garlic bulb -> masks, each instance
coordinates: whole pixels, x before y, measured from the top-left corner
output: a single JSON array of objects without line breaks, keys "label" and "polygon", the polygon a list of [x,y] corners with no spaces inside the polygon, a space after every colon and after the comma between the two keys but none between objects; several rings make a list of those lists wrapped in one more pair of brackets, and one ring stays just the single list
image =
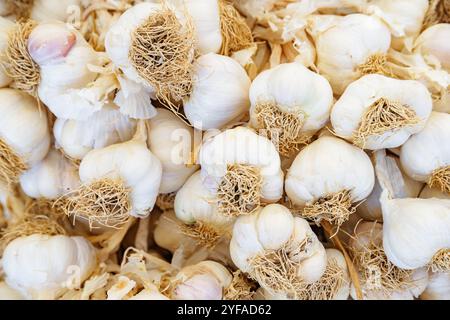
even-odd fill
[{"label": "garlic bulb", "polygon": [[126,223],[130,215],[137,217],[145,217],[149,215],[155,203],[160,184],[162,172],[161,163],[146,146],[145,124],[141,123],[134,138],[130,141],[116,144],[100,149],[95,149],[87,153],[80,164],[79,173],[82,186],[73,192],[68,199],[69,202],[66,209],[68,215],[72,215],[88,220],[90,225],[95,222],[108,227],[117,227]]},{"label": "garlic bulb", "polygon": [[243,127],[237,127],[225,131],[204,142],[200,150],[200,158],[202,181],[207,190],[217,198],[217,208],[220,213],[226,216],[234,216],[253,212],[262,202],[269,203],[276,202],[282,197],[283,189],[283,173],[280,166],[280,157],[273,144],[266,138],[258,135],[250,129]]},{"label": "garlic bulb", "polygon": [[65,22],[73,10],[77,9],[81,11],[81,6],[82,0],[34,0],[32,10],[31,8],[30,18],[38,22],[43,21],[50,21],[57,20]]},{"label": "garlic bulb", "polygon": [[233,234],[230,245],[230,252],[232,260],[241,271],[248,273],[249,277],[254,279],[266,290],[273,294],[282,293],[289,297],[296,298],[300,296],[305,284],[309,284],[319,280],[326,268],[327,262],[325,249],[311,229],[307,221],[298,217],[294,217],[286,207],[278,204],[271,204],[252,214],[238,217],[234,225]]},{"label": "garlic bulb", "polygon": [[101,109],[108,99],[107,95],[115,89],[116,83],[112,76],[99,77],[98,73],[89,68],[101,64],[101,56],[93,50],[80,33],[67,24],[55,22],[38,24],[31,32],[28,39],[28,50],[31,57],[38,66],[40,77],[37,92],[39,97],[56,117],[66,119],[75,119],[82,120],[87,118],[97,111]]},{"label": "garlic bulb", "polygon": [[0,121],[0,143],[1,147],[0,168],[0,172],[1,180],[11,183],[18,182],[19,177],[23,172],[43,159],[46,155],[50,146],[50,137],[46,115],[39,111],[37,103],[31,96],[17,90],[6,88],[0,89],[0,114],[2,114]]},{"label": "garlic bulb", "polygon": [[[387,258],[383,248],[382,237],[383,239],[383,228],[382,224],[375,222],[361,222],[356,228],[353,238],[351,238],[349,246],[351,250],[355,266],[359,275],[361,288],[363,293],[363,298],[367,300],[388,299],[402,299],[411,300],[418,296],[424,291],[428,281],[428,276],[426,268],[421,268],[413,270],[404,270],[393,265]],[[353,286],[352,291],[352,297],[355,298],[355,291]]]},{"label": "garlic bulb", "polygon": [[333,94],[327,79],[311,71],[298,62],[282,64],[272,69],[264,71],[255,78],[250,88],[250,99],[251,103],[250,114],[250,125],[255,128],[267,130],[273,142],[277,144],[281,154],[286,156],[298,151],[301,144],[320,129],[327,123],[333,101]]},{"label": "garlic bulb", "polygon": [[302,216],[319,222],[323,219],[339,225],[346,221],[355,210],[352,206],[353,203],[363,200],[371,193],[374,185],[374,171],[370,159],[364,151],[340,139],[330,136],[323,136],[307,146],[297,155],[288,172],[285,184],[286,193],[293,204],[300,207]]},{"label": "garlic bulb", "polygon": [[89,151],[105,147],[117,143],[127,141],[131,139],[136,129],[136,121],[124,115],[112,104],[107,104],[100,110],[94,113],[88,118],[84,120],[66,119],[57,118],[54,124],[53,131],[57,146],[61,148],[66,155],[73,159],[77,159],[81,160]]},{"label": "garlic bulb", "polygon": [[172,292],[172,297],[176,300],[222,300],[224,289],[230,285],[233,277],[225,267],[218,263],[213,261],[203,261],[195,265],[188,266],[180,270],[180,271],[173,280],[174,282]]},{"label": "garlic bulb", "polygon": [[430,273],[429,280],[428,284],[425,290],[420,297],[421,300],[450,300],[450,273],[440,272],[435,273]]},{"label": "garlic bulb", "polygon": [[[411,135],[421,131],[430,115],[432,107],[431,95],[425,86],[418,81],[410,80],[399,80],[380,75],[372,74],[363,77],[350,84],[333,107],[331,114],[331,122],[336,134],[350,141],[359,147],[372,150],[387,148],[394,148],[402,145]],[[414,95],[409,94],[414,91]]]},{"label": "garlic bulb", "polygon": [[432,59],[437,59],[441,67],[449,72],[450,72],[450,44],[445,40],[450,38],[450,24],[446,23],[440,23],[432,26],[423,31],[416,39],[414,43],[414,52],[418,52],[425,57],[425,59],[435,64],[435,60]]},{"label": "garlic bulb", "polygon": [[247,112],[250,105],[249,98],[249,90],[251,82],[247,74],[238,62],[228,57],[216,54],[211,53],[200,56],[196,61],[194,67],[194,79],[192,90],[189,96],[184,100],[184,111],[188,120],[195,128],[203,130],[214,129],[219,129],[232,122],[238,121]]},{"label": "garlic bulb", "polygon": [[120,106],[122,112],[133,118],[146,119],[154,117],[156,112],[149,98],[157,98],[175,109],[174,102],[179,102],[189,95],[192,89],[193,61],[195,57],[195,36],[194,27],[191,20],[186,18],[185,13],[176,8],[173,4],[164,1],[163,3],[146,2],[137,4],[126,10],[107,32],[105,40],[106,51],[113,63],[124,75],[119,77],[121,84],[121,89],[114,101]]},{"label": "garlic bulb", "polygon": [[363,11],[367,14],[370,14],[378,18],[388,25],[393,37],[392,42],[392,46],[397,49],[402,49],[410,40],[415,38],[419,34],[422,27],[422,23],[428,8],[428,0],[398,0],[394,1],[386,0],[376,0],[374,1],[369,1],[367,8]]},{"label": "garlic bulb", "polygon": [[[8,34],[12,31],[14,27],[14,23],[7,19],[0,16],[0,52],[4,52],[8,44]],[[1,63],[3,59],[4,58],[0,58],[0,88],[6,87],[11,82],[11,78],[7,75],[7,72],[1,67]]]},{"label": "garlic bulb", "polygon": [[78,170],[72,163],[59,152],[52,149],[43,160],[32,167],[21,175],[20,180],[21,187],[27,195],[33,198],[39,198],[56,199],[77,188],[79,184]]},{"label": "garlic bulb", "polygon": [[198,165],[191,165],[191,153],[193,149],[194,130],[187,125],[174,114],[167,109],[157,108],[157,115],[148,121],[148,142],[149,148],[161,162],[163,169],[162,179],[159,192],[165,194],[177,191],[192,174],[198,170]]},{"label": "garlic bulb", "polygon": [[50,299],[55,298],[71,284],[80,285],[90,274],[93,270],[96,263],[95,250],[91,244],[85,239],[81,237],[71,237],[59,235],[53,236],[35,234],[25,237],[21,237],[14,240],[6,247],[3,255],[2,264],[6,277],[6,283],[12,288],[17,290],[25,296],[31,298]]},{"label": "garlic bulb", "polygon": [[0,284],[0,300],[23,300],[24,298],[19,292],[15,290],[8,286],[5,282],[1,281]]},{"label": "garlic bulb", "polygon": [[390,46],[391,36],[388,28],[377,18],[361,14],[351,14],[343,17],[322,15],[318,16],[312,16],[308,19],[310,32],[314,39],[316,47],[317,57],[317,67],[322,75],[329,80],[335,94],[342,94],[348,85],[365,74],[374,73],[382,73],[386,72],[384,65],[386,58],[386,54]]},{"label": "garlic bulb", "polygon": [[432,112],[423,130],[414,135],[402,146],[401,151],[400,158],[403,168],[410,177],[416,180],[428,183],[431,187],[435,186],[439,188],[444,192],[450,193],[450,146],[448,142],[450,138],[450,114],[436,112]]}]

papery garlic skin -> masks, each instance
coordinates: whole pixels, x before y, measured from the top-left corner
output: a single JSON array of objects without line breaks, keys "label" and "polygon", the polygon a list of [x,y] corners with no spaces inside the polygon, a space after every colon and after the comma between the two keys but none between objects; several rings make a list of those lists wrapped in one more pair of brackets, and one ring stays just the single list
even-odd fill
[{"label": "papery garlic skin", "polygon": [[123,114],[112,104],[107,104],[100,110],[96,112],[85,120],[64,119],[58,118],[55,122],[53,129],[54,136],[58,146],[63,150],[65,154],[72,158],[81,160],[88,152],[94,149],[102,148],[113,144],[130,140],[135,132],[136,128],[136,121]]},{"label": "papery garlic skin", "polygon": [[357,70],[358,66],[363,65],[373,55],[378,54],[385,55],[390,46],[391,36],[387,27],[380,21],[377,18],[361,14],[351,14],[343,17],[322,15],[324,16],[313,16],[310,18],[309,27],[315,41],[317,56],[317,67],[322,75],[329,80],[335,94],[342,94],[347,86],[353,81],[357,80],[362,74]]},{"label": "papery garlic skin", "polygon": [[81,16],[81,6],[82,0],[34,0],[30,15],[30,18],[34,20],[39,22],[43,21],[47,21],[60,20],[58,21],[66,22],[67,19],[72,12],[74,10],[78,9]]},{"label": "papery garlic skin", "polygon": [[2,116],[0,119],[0,139],[6,143],[28,166],[32,166],[42,160],[46,155],[50,146],[50,135],[48,127],[47,118],[44,112],[39,111],[36,100],[27,94],[14,89],[4,88],[0,90],[0,113]]},{"label": "papery garlic skin", "polygon": [[77,168],[62,154],[56,150],[52,149],[43,160],[32,167],[21,175],[20,180],[20,184],[25,194],[33,198],[39,198],[56,199],[75,189],[79,186],[79,178]]},{"label": "papery garlic skin", "polygon": [[381,199],[383,214],[383,247],[388,258],[392,263],[401,268],[409,270],[426,266],[431,263],[434,256],[440,249],[448,249],[450,246],[450,235],[447,230],[450,230],[450,200],[432,198],[430,199],[407,198],[403,199],[389,199],[387,195],[387,191],[384,191]]},{"label": "papery garlic skin", "polygon": [[420,296],[420,300],[450,300],[450,273],[441,273],[437,272],[435,273],[431,272],[429,277],[429,281],[427,286],[424,292]]},{"label": "papery garlic skin", "polygon": [[158,291],[157,290],[143,289],[142,291],[130,298],[127,300],[170,300],[169,298],[162,294]]},{"label": "papery garlic skin", "polygon": [[39,65],[40,73],[40,83],[38,89],[38,96],[50,110],[54,114],[59,118],[68,119],[85,119],[102,108],[105,102],[104,97],[106,88],[94,85],[93,81],[98,77],[97,73],[89,70],[89,65],[100,65],[100,57],[86,41],[80,33],[72,27],[61,22],[45,22],[35,26],[28,39],[28,50],[33,60]]},{"label": "papery garlic skin", "polygon": [[[14,23],[11,21],[5,18],[0,16],[0,52],[3,52],[7,47],[9,31],[10,33],[14,28]],[[0,88],[6,87],[11,82],[11,78],[8,76],[3,67],[2,68],[0,64]],[[0,57],[0,63],[2,59]]]},{"label": "papery garlic skin", "polygon": [[[386,148],[394,148],[402,145],[411,135],[419,132],[423,129],[432,109],[432,104],[431,95],[425,86],[420,82],[413,80],[400,80],[376,74],[371,74],[362,77],[349,85],[333,107],[331,114],[331,122],[334,130],[337,135],[354,143],[353,133],[357,131],[365,113],[373,103],[382,98],[400,103],[407,106],[414,111],[416,115],[420,120],[417,124],[410,125],[393,130],[389,130],[379,135],[370,135],[365,138],[364,149],[375,150]],[[410,94],[414,91],[414,95]]]},{"label": "papery garlic skin", "polygon": [[333,296],[331,300],[347,300],[350,294],[350,285],[351,281],[346,262],[345,258],[341,251],[332,248],[328,248],[326,251],[327,259],[327,263],[334,262],[343,272],[343,280],[341,286],[336,291]]},{"label": "papery garlic skin", "polygon": [[0,284],[0,300],[23,300],[24,298],[18,291],[13,289],[6,284],[5,282],[1,281]]},{"label": "papery garlic skin", "polygon": [[434,170],[450,165],[450,145],[448,142],[450,138],[450,114],[436,112],[432,112],[423,130],[414,135],[402,146],[401,151],[400,158],[402,166],[406,173],[412,178],[418,181],[429,182]]},{"label": "papery garlic skin", "polygon": [[301,130],[304,133],[315,133],[327,123],[333,101],[333,94],[330,86],[327,80],[320,75],[311,71],[298,62],[294,62],[280,65],[276,67],[262,72],[254,79],[250,88],[250,99],[251,103],[250,114],[250,124],[255,128],[259,128],[258,121],[255,112],[256,105],[261,102],[274,102],[280,111],[291,113],[302,112],[305,116],[305,121]]},{"label": "papery garlic skin", "polygon": [[159,160],[147,147],[145,142],[138,139],[134,139],[127,142],[115,144],[101,149],[95,149],[86,154],[80,164],[79,173],[82,184],[88,184],[98,180],[104,179],[121,180],[125,185],[131,189],[130,194],[131,211],[129,213],[131,216],[140,217],[148,216],[156,201],[161,180],[162,172],[162,167]]},{"label": "papery garlic skin", "polygon": [[323,136],[306,147],[297,155],[288,172],[285,182],[285,187],[286,193],[291,201],[295,204],[301,206],[313,203],[320,198],[346,190],[350,191],[351,201],[356,202],[364,199],[370,194],[374,186],[375,179],[374,174],[374,170],[370,159],[364,151],[338,138],[331,136]]},{"label": "papery garlic skin", "polygon": [[223,294],[223,290],[228,287],[232,280],[232,277],[230,273],[225,267],[218,263],[213,261],[203,261],[195,265],[185,267],[178,273],[174,280],[175,282],[179,282],[175,287],[172,295],[175,300],[222,300]]},{"label": "papery garlic skin", "polygon": [[277,204],[271,204],[251,215],[246,215],[238,217],[233,228],[233,235],[230,244],[230,252],[232,260],[239,269],[253,277],[253,272],[252,260],[259,255],[264,255],[266,252],[279,249],[285,246],[288,252],[297,248],[308,238],[307,249],[289,258],[296,264],[298,279],[307,283],[311,283],[319,280],[326,268],[326,254],[323,246],[312,231],[307,221],[298,217],[293,217],[290,211],[284,206]]},{"label": "papery garlic skin", "polygon": [[164,194],[173,192],[178,190],[193,173],[198,170],[198,165],[190,165],[191,159],[191,151],[193,148],[194,130],[177,117],[175,114],[166,109],[158,108],[157,115],[148,121],[148,142],[149,148],[161,162],[163,169],[163,174],[159,192]]},{"label": "papery garlic skin", "polygon": [[250,129],[243,127],[238,127],[226,130],[215,136],[204,143],[200,150],[200,161],[202,178],[204,186],[214,195],[219,185],[227,171],[227,165],[239,164],[255,166],[259,168],[259,172],[263,180],[260,193],[260,197],[263,202],[276,202],[282,197],[283,189],[283,173],[281,169],[280,157],[271,141],[264,137],[258,135]]},{"label": "papery garlic skin", "polygon": [[249,98],[249,90],[251,82],[247,74],[240,64],[231,58],[213,53],[200,56],[195,62],[195,70],[192,94],[184,102],[184,109],[186,116],[189,121],[195,128],[203,130],[214,129],[219,129],[232,122],[239,120],[248,109],[250,105]]},{"label": "papery garlic skin", "polygon": [[450,24],[446,23],[440,23],[432,26],[423,31],[416,39],[414,43],[414,52],[417,52],[423,55],[425,59],[431,62],[430,58],[431,59],[433,58],[438,60],[442,68],[450,72],[450,46],[449,41],[447,41],[450,37]]},{"label": "papery garlic skin", "polygon": [[7,284],[20,292],[28,298],[52,299],[62,290],[66,289],[69,280],[75,275],[80,278],[74,280],[82,282],[88,277],[95,267],[96,263],[95,250],[91,244],[83,237],[70,237],[61,235],[53,236],[35,234],[30,236],[18,238],[9,243],[4,252],[2,262]]}]

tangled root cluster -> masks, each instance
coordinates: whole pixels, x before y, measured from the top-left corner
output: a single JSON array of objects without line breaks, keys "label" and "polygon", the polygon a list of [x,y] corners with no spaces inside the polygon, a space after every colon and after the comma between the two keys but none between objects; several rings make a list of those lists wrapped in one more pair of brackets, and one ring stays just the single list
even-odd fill
[{"label": "tangled root cluster", "polygon": [[387,58],[385,54],[381,53],[378,53],[371,55],[365,62],[357,67],[358,72],[362,75],[373,74],[380,74],[392,77],[392,71],[386,66],[387,60]]},{"label": "tangled root cluster", "polygon": [[437,187],[443,192],[450,193],[450,165],[448,165],[434,170],[428,182],[429,186],[432,187],[436,186]]},{"label": "tangled root cluster", "polygon": [[234,7],[233,5],[226,0],[219,0],[220,18],[220,23],[222,38],[222,45],[219,54],[229,56],[234,52],[250,47],[253,43],[253,38],[251,30],[244,19]]},{"label": "tangled root cluster", "polygon": [[257,284],[253,281],[249,279],[246,275],[239,270],[238,270],[233,273],[233,278],[231,284],[224,290],[223,299],[226,300],[252,300],[254,296],[255,292],[257,288]]},{"label": "tangled root cluster", "polygon": [[379,291],[388,296],[395,291],[408,288],[412,285],[410,280],[412,272],[411,270],[405,270],[397,267],[389,261],[381,245],[377,244],[372,241],[361,250],[352,250],[353,260],[361,278],[361,284],[365,289],[370,290]]},{"label": "tangled root cluster", "polygon": [[77,218],[86,219],[89,223],[90,228],[93,228],[95,224],[111,228],[119,228],[125,224],[129,218],[129,213],[131,209],[131,205],[129,197],[130,193],[130,189],[126,187],[122,181],[118,180],[102,179],[82,186],[65,197],[64,204],[64,211],[67,216],[71,217],[75,220]]},{"label": "tangled root cluster", "polygon": [[27,170],[27,166],[22,158],[7,144],[0,138],[0,182],[10,187],[14,184],[19,182],[19,178],[22,173]]},{"label": "tangled root cluster", "polygon": [[13,81],[12,87],[28,93],[34,97],[38,98],[37,91],[40,80],[40,70],[38,65],[34,62],[29,53],[27,44],[29,36],[37,23],[31,20],[28,20],[24,22],[17,22],[15,27],[9,36],[6,48],[4,53],[5,57],[4,67],[7,74]]},{"label": "tangled root cluster", "polygon": [[310,138],[310,137],[302,134],[301,130],[304,124],[306,118],[306,114],[300,111],[291,113],[281,111],[275,102],[259,102],[255,108],[255,114],[259,126],[267,131],[268,137],[275,145],[278,149],[280,154],[286,157],[298,153],[302,145],[306,145]]},{"label": "tangled root cluster", "polygon": [[430,0],[430,4],[423,23],[423,30],[433,25],[440,23],[450,23],[450,0]]},{"label": "tangled root cluster", "polygon": [[218,230],[212,226],[200,221],[198,221],[193,224],[188,225],[184,223],[181,227],[181,233],[187,236],[192,238],[200,245],[210,249],[214,248],[223,236],[223,233]]},{"label": "tangled root cluster", "polygon": [[431,270],[434,272],[439,272],[446,273],[450,271],[450,249],[446,248],[439,250],[433,257],[431,263]]},{"label": "tangled root cluster", "polygon": [[349,216],[356,211],[356,207],[352,207],[351,195],[349,190],[343,190],[343,191],[321,198],[316,201],[311,205],[307,205],[304,209],[300,214],[303,218],[314,220],[318,225],[322,219],[339,226],[343,223],[348,220]]},{"label": "tangled root cluster", "polygon": [[174,11],[164,5],[160,11],[151,15],[146,22],[141,25],[135,30],[129,54],[129,58],[136,69],[139,75],[155,88],[157,98],[164,103],[174,111],[178,112],[178,108],[175,106],[173,101],[181,101],[189,96],[192,90],[194,70],[193,62],[196,56],[195,37],[195,33],[194,26],[188,18],[185,25],[181,24]]},{"label": "tangled root cluster", "polygon": [[228,165],[226,173],[222,179],[217,191],[217,200],[218,210],[222,215],[230,217],[253,213],[260,205],[261,189],[263,181],[258,167],[249,165],[234,164],[232,165]]},{"label": "tangled root cluster", "polygon": [[369,107],[363,116],[359,127],[353,135],[353,143],[360,148],[365,148],[366,140],[369,136],[377,135],[381,135],[388,131],[401,129],[402,128],[418,124],[421,121],[416,114],[415,111],[408,106],[395,101],[391,101],[384,98],[379,98]]}]

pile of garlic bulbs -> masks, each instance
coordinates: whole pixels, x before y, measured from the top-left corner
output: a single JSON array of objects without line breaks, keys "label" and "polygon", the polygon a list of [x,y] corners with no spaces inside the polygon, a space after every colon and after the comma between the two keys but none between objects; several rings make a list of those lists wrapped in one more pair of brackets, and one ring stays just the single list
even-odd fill
[{"label": "pile of garlic bulbs", "polygon": [[0,4],[0,299],[141,300],[339,300],[450,299],[450,30],[450,7],[447,0],[4,0]]}]

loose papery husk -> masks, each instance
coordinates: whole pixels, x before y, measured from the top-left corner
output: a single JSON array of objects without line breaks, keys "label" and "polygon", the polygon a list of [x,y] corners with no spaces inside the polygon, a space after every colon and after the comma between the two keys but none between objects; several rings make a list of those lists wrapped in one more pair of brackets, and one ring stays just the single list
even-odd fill
[{"label": "loose papery husk", "polygon": [[177,192],[171,192],[173,193],[163,194],[159,194],[156,200],[156,206],[162,210],[163,211],[165,211],[170,210],[174,208],[174,204],[176,193]]},{"label": "loose papery husk", "polygon": [[300,212],[300,216],[315,221],[316,224],[320,224],[322,219],[327,221],[335,225],[339,226],[343,223],[348,220],[349,216],[355,212],[356,208],[352,206],[351,197],[351,192],[348,190],[344,190],[339,192],[319,199],[313,203],[307,206]]},{"label": "loose papery husk", "polygon": [[88,184],[84,184],[77,189],[64,196],[65,200],[64,211],[66,215],[74,219],[79,218],[87,220],[91,229],[98,225],[116,229],[121,228],[128,220],[130,216],[129,213],[131,209],[130,194],[130,189],[124,185],[122,180],[101,179]]},{"label": "loose papery husk", "polygon": [[295,257],[307,249],[311,242],[311,238],[305,238],[303,242],[294,248],[292,246],[292,240],[287,241],[283,246],[275,250],[266,250],[250,259],[249,262],[251,269],[249,273],[249,277],[257,282],[266,290],[271,294],[284,293],[295,299],[304,296],[305,282],[298,276],[297,272],[300,265],[300,261],[293,261],[291,257]]},{"label": "loose papery husk", "polygon": [[238,270],[233,273],[233,277],[232,281],[228,287],[224,289],[223,300],[253,300],[257,287],[258,287],[256,283],[248,278],[242,271]]},{"label": "loose papery husk", "polygon": [[34,0],[5,0],[8,13],[15,15],[17,20],[20,19],[26,19],[30,16],[31,10],[33,6]]},{"label": "loose papery husk", "polygon": [[233,5],[227,0],[218,0],[220,13],[220,23],[222,38],[222,45],[220,51],[220,55],[231,56],[232,53],[248,48],[254,44],[251,30],[244,19]]},{"label": "loose papery husk", "polygon": [[261,190],[263,181],[258,167],[249,165],[237,164],[227,165],[227,171],[221,181],[217,190],[217,209],[219,213],[227,217],[233,217],[241,215],[250,214],[256,211],[260,205]]},{"label": "loose papery husk", "polygon": [[391,77],[394,76],[392,72],[386,64],[387,64],[387,58],[385,54],[381,53],[377,53],[370,56],[369,57],[365,62],[357,67],[357,69],[360,73],[361,75],[374,74],[380,74]]},{"label": "loose papery husk", "polygon": [[276,103],[272,102],[259,102],[255,108],[255,115],[259,126],[267,131],[268,138],[273,142],[282,156],[288,157],[299,152],[302,146],[307,144],[311,137],[300,133],[306,119],[306,115],[304,112],[300,111],[290,113],[281,111]]},{"label": "loose papery husk", "polygon": [[430,0],[429,7],[424,19],[423,26],[423,30],[428,28],[433,25],[441,23],[450,23],[450,0]]},{"label": "loose papery husk", "polygon": [[218,243],[224,235],[224,231],[222,231],[215,227],[201,221],[197,221],[192,224],[185,224],[181,225],[181,233],[187,236],[192,238],[200,245],[205,247],[209,249],[213,249]]},{"label": "loose papery husk", "polygon": [[450,165],[449,165],[437,169],[433,171],[428,181],[428,185],[431,187],[435,187],[439,188],[442,192],[450,193]]},{"label": "loose papery husk", "polygon": [[412,287],[413,283],[411,281],[412,270],[405,270],[397,267],[389,261],[382,246],[372,241],[362,249],[351,249],[354,263],[358,270],[363,288],[372,291],[381,291],[385,296],[389,296],[396,291],[405,290]]},{"label": "loose papery husk", "polygon": [[0,181],[6,185],[10,188],[14,184],[18,183],[21,174],[28,169],[28,168],[23,159],[6,143],[0,138]]},{"label": "loose papery husk", "polygon": [[10,33],[4,55],[3,67],[7,75],[13,80],[11,87],[25,92],[38,99],[37,91],[40,81],[40,69],[37,63],[34,62],[29,53],[27,44],[29,36],[37,24],[34,20],[18,21],[15,27]]},{"label": "loose papery husk", "polygon": [[353,144],[363,149],[365,148],[366,140],[369,136],[376,135],[381,135],[387,131],[396,130],[417,124],[421,121],[416,114],[414,110],[409,107],[409,106],[396,101],[391,101],[385,98],[379,98],[367,109],[362,118],[360,125],[353,135]]},{"label": "loose papery husk", "polygon": [[432,258],[430,266],[432,272],[440,272],[445,273],[450,271],[450,249],[446,248],[439,250]]},{"label": "loose papery husk", "polygon": [[134,31],[129,56],[130,61],[137,71],[140,76],[144,79],[155,89],[157,99],[178,115],[178,108],[173,101],[179,102],[186,98],[191,94],[193,87],[194,66],[193,62],[197,55],[196,48],[195,33],[195,29],[192,22],[187,14],[185,25],[181,24],[174,11],[167,7],[167,4],[163,1],[161,10],[153,14],[142,24]]}]

